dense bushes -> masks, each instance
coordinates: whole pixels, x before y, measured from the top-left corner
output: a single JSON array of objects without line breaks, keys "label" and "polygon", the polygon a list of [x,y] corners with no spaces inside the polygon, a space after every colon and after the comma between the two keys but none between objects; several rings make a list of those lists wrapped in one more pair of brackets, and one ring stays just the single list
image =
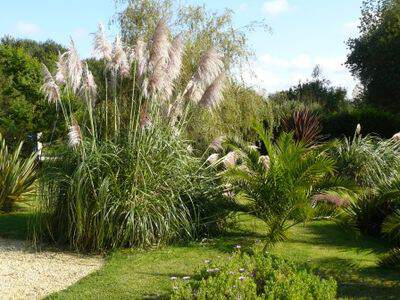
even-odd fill
[{"label": "dense bushes", "polygon": [[252,255],[243,254],[239,251],[228,260],[223,263],[217,264],[210,262],[206,262],[206,265],[198,271],[192,279],[180,280],[174,283],[174,289],[171,299],[265,299],[335,299],[337,286],[333,279],[322,279],[313,273],[309,268],[291,263],[269,254],[257,251]]},{"label": "dense bushes", "polygon": [[350,137],[354,135],[354,130],[358,124],[362,124],[362,131],[364,135],[371,134],[375,134],[385,138],[390,138],[396,133],[400,131],[400,117],[392,113],[371,107],[363,107],[361,108],[357,108],[335,112],[330,114],[321,114],[321,120],[323,127],[323,134],[330,138],[340,138],[344,136]]},{"label": "dense bushes", "polygon": [[4,140],[0,133],[0,212],[7,212],[11,211],[15,203],[25,199],[34,192],[34,185],[36,178],[36,157],[33,155],[26,159],[21,158],[22,142],[12,153],[8,148],[5,139]]}]

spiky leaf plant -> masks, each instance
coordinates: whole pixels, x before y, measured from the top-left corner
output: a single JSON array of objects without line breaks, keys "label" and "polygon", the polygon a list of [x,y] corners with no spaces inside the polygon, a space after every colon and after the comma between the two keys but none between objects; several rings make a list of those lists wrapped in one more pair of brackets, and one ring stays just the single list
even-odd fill
[{"label": "spiky leaf plant", "polygon": [[336,158],[338,169],[340,175],[354,181],[360,188],[358,199],[345,208],[340,216],[340,221],[348,227],[354,228],[364,234],[379,236],[381,235],[382,225],[386,218],[394,213],[399,208],[400,202],[400,144],[394,140],[382,140],[378,138],[370,136],[362,137],[357,131],[352,139],[345,138],[339,145],[331,149],[332,156]]},{"label": "spiky leaf plant", "polygon": [[[211,211],[211,207],[224,200],[216,174],[191,153],[189,141],[185,139],[186,125],[191,108],[200,102],[207,109],[212,109],[221,99],[223,64],[220,56],[216,50],[206,52],[199,63],[198,70],[183,91],[175,87],[175,79],[179,76],[183,51],[180,37],[170,41],[170,32],[164,23],[160,21],[149,44],[139,40],[133,50],[126,49],[118,36],[111,51],[101,26],[95,40],[96,51],[106,66],[104,70],[104,94],[98,94],[97,84],[87,65],[80,60],[73,44],[67,53],[60,55],[59,72],[64,80],[58,83],[46,69],[46,81],[44,89],[49,101],[59,106],[69,127],[68,140],[54,159],[50,160],[44,168],[41,187],[42,200],[34,232],[34,239],[48,238],[68,245],[72,248],[85,251],[102,251],[117,247],[134,246],[147,247],[195,236],[202,230],[216,227],[224,217],[225,209]],[[79,124],[69,106],[68,97],[62,98],[64,94],[80,96],[85,106],[84,120]],[[212,87],[213,93],[207,92]]]},{"label": "spiky leaf plant", "polygon": [[284,131],[288,132],[292,131],[294,139],[298,141],[303,141],[307,145],[311,146],[317,143],[322,137],[321,133],[322,129],[318,116],[314,113],[310,112],[307,108],[302,108],[304,109],[294,111],[292,117],[286,118],[283,122]]},{"label": "spiky leaf plant", "polygon": [[16,202],[23,201],[27,199],[34,191],[36,176],[36,156],[32,155],[26,159],[21,158],[22,142],[12,153],[8,148],[5,139],[0,135],[0,211],[10,212]]},{"label": "spiky leaf plant", "polygon": [[242,161],[241,165],[228,168],[224,173],[227,181],[238,186],[238,198],[249,207],[249,211],[264,221],[267,225],[269,239],[271,243],[287,239],[288,230],[293,226],[310,219],[314,212],[312,197],[317,194],[323,194],[335,189],[340,192],[340,185],[327,180],[334,172],[334,160],[323,150],[316,148],[309,148],[303,141],[295,141],[292,133],[284,133],[273,143],[263,130],[258,126],[257,131],[267,150],[268,156],[262,156],[256,148],[238,143],[233,143],[236,152]]}]

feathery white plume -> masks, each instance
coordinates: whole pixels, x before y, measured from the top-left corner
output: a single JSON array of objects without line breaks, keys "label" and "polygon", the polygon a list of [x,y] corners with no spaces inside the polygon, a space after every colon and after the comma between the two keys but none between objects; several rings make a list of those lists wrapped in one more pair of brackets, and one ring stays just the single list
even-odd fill
[{"label": "feathery white plume", "polygon": [[71,126],[69,126],[68,139],[69,137],[69,146],[73,148],[75,148],[82,143],[82,136],[80,128],[77,122],[74,120]]},{"label": "feathery white plume", "polygon": [[65,56],[66,56],[66,53],[62,54],[60,54],[57,63],[57,72],[55,76],[55,81],[58,83],[56,84],[62,85],[67,83],[68,73],[68,68]]},{"label": "feathery white plume", "polygon": [[136,61],[137,66],[136,67],[136,75],[139,80],[140,80],[146,71],[147,65],[147,55],[148,57],[147,50],[147,46],[146,44],[141,37],[139,37],[136,42],[132,52],[131,53],[130,62]]},{"label": "feathery white plume", "polygon": [[264,167],[266,171],[268,171],[270,167],[270,159],[268,155],[264,155],[266,156],[260,156],[259,159],[259,163],[263,164]]},{"label": "feathery white plume", "polygon": [[87,63],[85,63],[85,65],[83,75],[82,85],[81,89],[85,94],[86,92],[90,98],[94,101],[97,95],[97,86],[94,79],[92,72],[90,71]]},{"label": "feathery white plume", "polygon": [[225,137],[224,136],[220,136],[216,138],[211,142],[212,143],[208,146],[215,151],[218,151],[223,150],[222,142],[223,143],[225,139]]},{"label": "feathery white plume", "polygon": [[238,157],[236,153],[232,151],[231,150],[223,159],[223,163],[226,168],[234,167],[236,165]]},{"label": "feathery white plume", "polygon": [[166,67],[165,73],[166,75],[164,87],[165,98],[169,98],[172,96],[174,88],[174,82],[179,76],[181,71],[183,54],[184,49],[184,45],[181,35],[177,35],[170,46],[168,63]]},{"label": "feathery white plume", "polygon": [[168,78],[169,75],[166,73],[166,69],[169,62],[169,51],[170,47],[169,36],[169,31],[163,20],[160,20],[156,28],[152,39],[152,43],[150,49],[149,62],[149,66],[151,73],[149,79],[149,91],[151,96],[154,97],[158,94],[163,94],[167,86]]},{"label": "feathery white plume", "polygon": [[154,69],[159,65],[161,65],[163,69],[168,62],[169,56],[170,41],[169,43],[169,30],[163,20],[160,20],[157,25],[154,33],[152,39],[152,45],[150,49],[150,53],[149,62],[150,67]]},{"label": "feathery white plume", "polygon": [[392,138],[393,139],[397,141],[400,141],[400,132],[395,134],[394,134]]},{"label": "feathery white plume", "polygon": [[115,41],[113,51],[113,67],[115,72],[120,74],[121,77],[128,77],[130,72],[130,69],[128,60],[125,51],[124,51],[121,39],[119,35],[117,35]]},{"label": "feathery white plume", "polygon": [[210,165],[214,165],[218,162],[219,156],[218,154],[212,154],[207,158],[206,163],[207,161]]},{"label": "feathery white plume", "polygon": [[200,101],[199,100],[199,105],[208,108],[212,108],[218,105],[221,100],[223,96],[222,92],[223,92],[225,78],[225,74],[223,72],[222,74],[218,76],[215,80],[205,91]]},{"label": "feathery white plume", "polygon": [[192,79],[189,83],[186,89],[186,94],[196,103],[199,101],[204,91],[208,86],[212,84],[221,73],[224,67],[222,59],[222,55],[217,52],[215,48],[211,48],[204,52],[201,57],[199,63],[198,67]]},{"label": "feathery white plume", "polygon": [[44,83],[41,88],[41,89],[44,93],[49,103],[53,103],[58,104],[60,101],[60,89],[56,83],[52,75],[48,69],[44,64],[42,64],[44,79]]},{"label": "feathery white plume", "polygon": [[111,61],[112,57],[112,47],[111,43],[107,40],[103,24],[99,22],[98,26],[98,30],[94,35],[94,53],[98,55],[101,59],[104,59],[108,61]]},{"label": "feathery white plume", "polygon": [[361,129],[362,131],[361,124],[357,124],[356,130],[356,134],[359,135],[361,134]]},{"label": "feathery white plume", "polygon": [[78,91],[79,88],[81,84],[82,75],[83,71],[83,65],[78,53],[77,49],[76,49],[74,41],[71,38],[70,45],[70,46],[68,50],[65,54],[66,59],[66,63],[68,71],[68,80],[70,85],[74,92]]}]

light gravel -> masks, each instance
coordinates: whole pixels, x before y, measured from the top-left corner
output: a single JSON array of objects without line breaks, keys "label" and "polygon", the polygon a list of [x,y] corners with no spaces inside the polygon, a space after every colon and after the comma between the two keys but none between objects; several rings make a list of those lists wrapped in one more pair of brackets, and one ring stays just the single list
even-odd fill
[{"label": "light gravel", "polygon": [[9,240],[0,238],[0,299],[41,299],[50,294],[64,289],[78,281],[80,279],[97,270],[103,265],[103,259],[98,256],[85,256],[72,253],[49,250],[37,251],[27,246],[25,242],[21,241]]}]

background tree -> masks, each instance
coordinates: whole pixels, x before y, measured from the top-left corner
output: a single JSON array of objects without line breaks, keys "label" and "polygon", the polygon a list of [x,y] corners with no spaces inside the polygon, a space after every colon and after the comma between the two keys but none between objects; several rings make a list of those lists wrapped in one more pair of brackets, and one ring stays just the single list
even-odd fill
[{"label": "background tree", "polygon": [[354,76],[358,77],[364,87],[365,95],[364,93],[365,102],[377,106],[396,111],[400,101],[400,85],[398,84],[400,80],[400,56],[399,52],[400,44],[400,0],[367,0],[363,2],[360,30],[360,37],[348,40],[348,45],[351,51],[347,60],[347,65]]},{"label": "background tree", "polygon": [[[58,54],[58,50],[63,48],[53,42],[38,43],[30,40],[17,40],[7,37],[2,39],[0,46],[0,132],[5,138],[11,147],[15,146],[21,141],[28,141],[28,134],[33,134],[39,132],[43,132],[45,141],[49,139],[53,132],[53,127],[57,114],[54,107],[48,106],[40,89],[43,78],[42,73],[41,62],[50,62],[54,66]],[[28,143],[25,143],[26,149],[30,148]]]}]

